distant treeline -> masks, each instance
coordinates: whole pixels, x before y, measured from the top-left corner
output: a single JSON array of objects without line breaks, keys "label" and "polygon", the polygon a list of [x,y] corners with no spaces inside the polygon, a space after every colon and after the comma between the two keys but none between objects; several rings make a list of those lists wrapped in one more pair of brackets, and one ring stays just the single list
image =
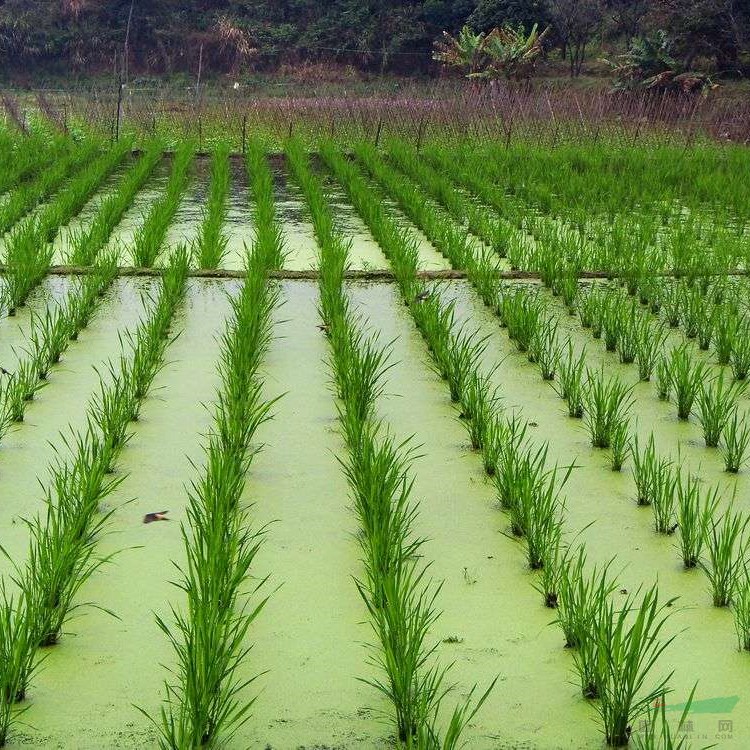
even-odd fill
[{"label": "distant treeline", "polygon": [[[423,73],[436,72],[438,67],[431,57],[434,42],[444,30],[455,33],[466,23],[477,32],[504,24],[549,27],[544,54],[586,63],[603,50],[615,55],[639,37],[664,29],[670,38],[671,52],[685,68],[697,68],[726,77],[750,74],[750,0],[422,0],[144,0],[21,0],[0,0],[0,68],[17,79],[38,74],[99,73],[124,65],[134,74],[196,73],[200,61],[206,74],[237,73],[246,70],[277,70],[280,66],[314,63],[350,65],[368,72]],[[570,65],[575,74],[582,66]]]}]

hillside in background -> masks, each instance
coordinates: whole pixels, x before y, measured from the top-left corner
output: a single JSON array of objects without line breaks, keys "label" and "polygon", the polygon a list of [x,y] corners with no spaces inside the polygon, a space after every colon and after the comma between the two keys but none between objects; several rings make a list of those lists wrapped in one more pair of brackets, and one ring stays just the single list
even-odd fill
[{"label": "hillside in background", "polygon": [[[134,75],[196,74],[200,59],[205,75],[239,74],[306,65],[347,66],[368,73],[431,74],[440,70],[431,57],[434,43],[445,29],[454,34],[466,23],[479,32],[502,24],[551,27],[545,41],[545,60],[571,60],[571,74],[581,73],[603,56],[617,55],[638,37],[664,29],[669,37],[671,53],[686,67],[701,69],[719,77],[740,77],[749,73],[748,53],[750,34],[750,4],[745,0],[423,0],[212,0],[0,0],[0,68],[18,84],[51,75],[87,75],[109,73],[118,65]],[[574,59],[582,58],[583,66],[573,65]]]}]

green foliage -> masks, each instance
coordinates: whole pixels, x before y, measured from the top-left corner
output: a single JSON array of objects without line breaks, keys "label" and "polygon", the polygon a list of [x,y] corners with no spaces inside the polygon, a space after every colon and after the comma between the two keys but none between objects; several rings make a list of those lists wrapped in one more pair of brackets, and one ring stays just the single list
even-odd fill
[{"label": "green foliage", "polygon": [[706,92],[714,85],[707,75],[698,72],[682,70],[681,66],[671,53],[671,42],[665,30],[658,30],[651,35],[634,39],[628,51],[620,57],[620,62],[612,65],[612,72],[615,77],[615,88],[619,90],[648,89],[669,90],[687,93]]},{"label": "green foliage", "polygon": [[442,40],[435,43],[436,50],[432,58],[449,67],[459,68],[469,79],[488,80],[503,78],[526,78],[531,74],[538,58],[542,53],[544,39],[549,31],[549,27],[539,34],[537,24],[533,25],[528,35],[522,28],[514,28],[506,24],[486,32],[474,33],[470,27],[464,26],[456,38],[444,30]]}]

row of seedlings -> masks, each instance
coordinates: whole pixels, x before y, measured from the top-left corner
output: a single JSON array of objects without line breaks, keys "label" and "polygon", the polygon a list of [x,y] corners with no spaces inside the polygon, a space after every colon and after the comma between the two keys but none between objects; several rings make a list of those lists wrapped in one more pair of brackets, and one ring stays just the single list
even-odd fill
[{"label": "row of seedlings", "polygon": [[105,180],[130,152],[130,144],[122,141],[90,163],[69,181],[65,189],[36,216],[14,230],[6,242],[6,266],[5,281],[0,302],[9,315],[13,315],[18,307],[24,305],[30,293],[43,279],[50,267],[54,250],[52,242],[59,230],[77,214]]},{"label": "row of seedlings", "polygon": [[286,148],[290,170],[305,195],[320,249],[320,312],[323,328],[331,346],[331,367],[338,400],[339,420],[347,451],[347,458],[341,461],[350,487],[361,531],[359,536],[365,573],[355,582],[367,608],[377,644],[372,646],[372,661],[384,675],[367,681],[391,703],[399,742],[406,747],[424,750],[458,748],[466,726],[484,704],[496,681],[474,702],[475,685],[466,700],[456,706],[444,731],[439,726],[439,710],[451,687],[447,683],[449,666],[441,665],[434,656],[438,645],[428,643],[429,632],[439,616],[436,606],[441,586],[428,579],[429,564],[421,563],[425,540],[417,536],[418,505],[411,499],[414,450],[409,441],[398,444],[376,416],[375,404],[384,387],[384,377],[389,367],[389,347],[382,348],[353,312],[343,284],[350,246],[336,229],[328,200],[299,142],[290,142]]},{"label": "row of seedlings", "polygon": [[455,221],[466,225],[468,229],[501,256],[505,256],[510,232],[510,227],[504,221],[457,189],[446,176],[432,167],[422,159],[413,147],[402,141],[395,140],[388,143],[387,154],[389,158],[398,168],[417,182],[438,202],[448,211]]},{"label": "row of seedlings", "polygon": [[283,249],[276,224],[256,224],[256,237],[247,260],[246,277],[238,296],[232,299],[232,315],[221,338],[220,377],[213,424],[205,444],[205,467],[199,480],[192,483],[183,535],[187,562],[179,570],[178,588],[186,594],[185,607],[172,607],[172,624],[158,618],[158,623],[174,649],[177,663],[172,678],[165,683],[166,697],[159,717],[149,717],[159,729],[159,747],[175,750],[215,746],[228,741],[249,718],[255,698],[247,695],[247,689],[256,677],[245,678],[250,648],[246,642],[250,628],[268,599],[259,591],[264,588],[265,578],[253,585],[249,596],[246,591],[255,557],[265,536],[265,529],[251,527],[250,509],[241,503],[246,476],[256,450],[252,444],[257,428],[270,417],[275,400],[265,399],[260,368],[272,337],[272,313],[279,302],[280,288],[269,283],[269,273]]},{"label": "row of seedlings", "polygon": [[113,474],[117,457],[130,438],[129,427],[139,416],[140,407],[156,374],[163,365],[164,353],[170,342],[170,324],[184,294],[188,268],[188,252],[183,247],[163,273],[160,294],[138,327],[127,339],[129,352],[121,354],[118,365],[110,364],[108,383],[103,379],[87,410],[87,427],[65,439],[66,456],[60,455],[50,470],[50,481],[45,493],[45,509],[40,515],[26,521],[29,531],[29,551],[25,562],[12,561],[15,571],[10,584],[4,580],[0,586],[0,747],[7,742],[9,731],[22,713],[28,689],[44,657],[38,649],[54,646],[60,639],[64,625],[72,613],[83,605],[75,600],[81,587],[111,557],[99,557],[96,552],[97,543],[111,513],[102,511],[102,502],[123,479]]},{"label": "row of seedlings", "polygon": [[74,260],[82,265],[93,266],[90,273],[73,279],[73,289],[69,292],[63,305],[32,316],[29,343],[13,372],[0,383],[0,440],[14,423],[22,423],[26,408],[38,391],[48,383],[48,372],[59,361],[70,341],[76,340],[81,330],[86,327],[107,290],[117,276],[117,256],[114,251],[103,253],[103,249],[116,225],[131,202],[134,195],[150,174],[161,155],[161,146],[152,143],[137,164],[124,178],[117,191],[102,202],[89,227],[74,234],[72,241]]},{"label": "row of seedlings", "polygon": [[711,376],[707,362],[694,359],[688,340],[674,346],[666,353],[662,352],[667,336],[662,324],[652,319],[647,311],[637,310],[637,303],[610,289],[604,291],[594,288],[581,299],[580,313],[582,325],[586,328],[590,327],[595,337],[604,336],[609,351],[618,350],[621,363],[637,362],[640,380],[647,381],[654,377],[657,395],[662,401],[674,400],[678,419],[687,420],[691,414],[695,415],[701,427],[706,448],[720,447],[727,472],[737,473],[746,459],[750,445],[750,428],[740,410],[739,399],[746,390],[747,382],[744,378],[728,382],[723,371]]},{"label": "row of seedlings", "polygon": [[[617,587],[607,574],[611,566],[590,570],[583,547],[566,546],[562,539],[564,502],[560,493],[572,468],[547,467],[547,445],[537,449],[526,438],[526,425],[517,413],[504,420],[487,374],[479,374],[480,341],[460,328],[456,335],[450,307],[443,307],[435,294],[421,288],[413,265],[403,262],[404,256],[415,257],[414,241],[389,215],[357,169],[328,144],[320,148],[323,159],[343,185],[358,212],[393,263],[397,279],[416,324],[425,339],[436,369],[447,382],[453,400],[459,404],[474,447],[481,452],[486,474],[494,480],[502,506],[508,511],[512,533],[525,541],[528,565],[539,572],[537,586],[547,607],[558,609],[558,620],[574,653],[574,662],[584,695],[595,701],[608,746],[626,746],[631,736],[631,727],[640,716],[650,717],[647,728],[635,739],[640,747],[656,747],[660,733],[668,730],[665,716],[654,713],[653,702],[667,693],[669,677],[657,678],[653,687],[646,688],[658,657],[673,639],[662,635],[672,601],[660,603],[656,586],[629,596],[623,607],[610,596]],[[568,624],[569,612],[577,616],[574,626]]]},{"label": "row of seedlings", "polygon": [[537,363],[542,379],[553,384],[562,362],[564,371],[560,391],[568,402],[571,416],[581,417],[585,415],[593,446],[612,449],[612,469],[620,470],[627,454],[629,442],[629,425],[628,414],[632,404],[630,389],[623,385],[618,378],[607,380],[602,372],[587,370],[584,374],[585,356],[574,357],[572,343],[567,341],[569,359],[562,361],[566,349],[560,345],[557,338],[558,320],[546,312],[546,305],[537,290],[518,285],[505,288],[498,282],[496,261],[486,253],[476,253],[451,219],[424,198],[423,193],[406,178],[387,166],[371,146],[363,145],[354,150],[358,158],[372,176],[379,181],[427,236],[448,257],[454,268],[466,268],[469,279],[486,305],[494,309],[517,347],[532,362]]},{"label": "row of seedlings", "polygon": [[194,242],[193,254],[199,269],[214,269],[220,266],[227,253],[228,236],[224,230],[224,223],[226,218],[230,185],[229,143],[222,141],[215,148],[211,163],[211,179],[207,203],[204,209],[199,235]]},{"label": "row of seedlings", "polygon": [[636,441],[633,451],[633,474],[636,502],[639,507],[649,507],[653,510],[654,529],[657,533],[668,535],[679,532],[678,548],[685,572],[700,569],[707,575],[713,605],[717,607],[730,607],[733,613],[739,649],[750,651],[750,535],[747,530],[750,520],[734,508],[734,497],[725,509],[721,510],[721,491],[717,486],[706,488],[697,475],[683,472],[680,466],[670,459],[658,455],[652,434],[642,449]]},{"label": "row of seedlings", "polygon": [[73,286],[63,304],[32,315],[28,343],[13,372],[6,375],[0,382],[0,439],[5,436],[12,425],[23,422],[27,406],[33,401],[38,391],[48,384],[48,379],[51,368],[58,363],[71,342],[77,339],[81,330],[87,326],[107,290],[117,276],[117,266],[115,254],[111,253],[102,257],[91,272],[72,281]]},{"label": "row of seedlings", "polygon": [[[664,312],[665,321],[672,329],[682,324],[686,339],[697,339],[700,350],[707,350],[714,337],[718,364],[732,366],[735,382],[727,385],[723,371],[711,379],[703,362],[693,362],[687,344],[678,345],[661,358],[657,356],[665,337],[661,325],[642,326],[650,366],[638,361],[641,378],[648,381],[655,364],[658,395],[664,400],[674,396],[678,418],[687,419],[694,412],[701,424],[706,447],[721,447],[727,472],[737,472],[745,460],[750,442],[750,430],[739,414],[737,400],[744,391],[747,372],[747,345],[742,334],[745,312],[739,309],[736,297],[729,297],[725,278],[709,283],[710,273],[718,268],[729,270],[733,258],[739,257],[731,248],[715,253],[686,255],[685,249],[696,243],[685,242],[678,232],[671,236],[670,258],[673,270],[686,279],[673,281],[657,277],[656,273],[665,263],[644,263],[644,253],[621,252],[620,257],[636,258],[624,275],[630,295],[639,294],[641,303],[655,313]],[[697,476],[686,475],[669,460],[657,456],[652,435],[643,450],[633,440],[633,471],[638,505],[653,507],[655,531],[668,535],[679,529],[681,557],[686,570],[702,567],[708,577],[714,605],[732,607],[739,647],[750,651],[750,577],[748,573],[748,549],[747,520],[731,506],[719,514],[720,496],[718,488],[703,489]],[[596,301],[581,316],[584,325],[592,327],[596,337],[609,327],[609,343],[619,338],[613,331],[625,332],[618,344],[627,352],[628,331],[632,329],[633,307],[623,315],[612,314],[607,301]],[[626,226],[626,233],[632,233],[633,224]]]},{"label": "row of seedlings", "polygon": [[52,163],[61,157],[70,146],[72,141],[44,130],[34,131],[27,137],[14,139],[5,132],[0,148],[6,157],[0,167],[0,194],[8,192],[22,183],[29,182]]},{"label": "row of seedlings", "polygon": [[61,188],[65,181],[77,175],[79,170],[87,168],[100,149],[100,145],[95,139],[86,139],[69,152],[61,154],[59,158],[33,180],[22,183],[15,189],[10,192],[0,207],[0,234],[5,233],[27,214]]},{"label": "row of seedlings", "polygon": [[266,157],[264,147],[260,141],[253,139],[247,144],[246,165],[253,204],[253,214],[255,230],[255,240],[265,257],[269,259],[270,268],[274,270],[282,269],[284,263],[283,242],[281,226],[277,216],[274,195],[273,176]]},{"label": "row of seedlings", "polygon": [[[700,567],[707,573],[715,606],[732,606],[740,648],[750,648],[750,578],[748,574],[747,522],[730,508],[719,515],[719,489],[703,491],[697,477],[673,470],[671,461],[657,457],[652,436],[642,452],[636,438],[633,442],[634,477],[636,484],[638,504],[653,507],[655,531],[666,535],[680,530],[680,550],[685,570]],[[709,379],[703,362],[692,362],[687,345],[676,346],[663,360],[657,358],[665,337],[661,328],[644,317],[638,320],[634,300],[619,313],[615,297],[603,298],[599,330],[603,330],[608,350],[619,348],[621,362],[628,363],[635,359],[626,352],[634,352],[639,359],[639,375],[647,381],[656,364],[659,393],[665,399],[674,393],[679,419],[687,419],[692,412],[699,417],[707,447],[716,447],[723,430],[727,428],[727,437],[722,446],[727,471],[737,471],[747,451],[750,433],[738,416],[737,399],[744,390],[744,380],[727,385],[722,374]],[[604,448],[610,442],[613,452],[613,468],[620,468],[623,456],[630,451],[626,415],[631,401],[630,390],[615,379],[605,384],[602,378],[587,389],[582,386],[585,352],[575,359],[571,349],[563,368],[561,394],[584,394],[574,402],[587,405],[588,422],[593,444]],[[690,318],[685,317],[686,337],[692,329]],[[600,311],[596,310],[582,313],[583,321]],[[699,322],[693,335],[702,335]],[[575,416],[580,416],[584,410],[579,407]],[[692,318],[700,320],[701,310]],[[585,664],[581,661],[582,673],[586,673]]]},{"label": "row of seedlings", "polygon": [[[538,363],[543,380],[554,381],[556,371],[560,370],[558,392],[568,403],[570,416],[585,417],[594,447],[612,448],[612,469],[620,470],[630,450],[629,413],[632,403],[631,390],[615,377],[606,382],[603,374],[585,370],[585,351],[575,356],[570,339],[562,347],[556,340],[557,321],[544,313],[544,306],[536,293],[520,288],[503,293],[494,279],[496,268],[486,256],[473,257],[465,251],[465,243],[456,239],[447,219],[427,205],[417,190],[401,181],[395,172],[387,170],[372,149],[363,148],[358,153],[370,172],[385,185],[429,237],[443,245],[449,258],[463,259],[471,280],[486,303],[494,307],[521,351],[527,352],[530,360]],[[706,381],[703,363],[692,361],[686,346],[676,347],[668,358],[661,357],[666,332],[631,300],[612,289],[605,292],[591,291],[580,304],[582,324],[591,326],[594,337],[604,337],[608,352],[618,350],[621,363],[626,364],[637,361],[641,380],[649,380],[656,370],[659,395],[666,400],[671,389],[675,394],[679,418],[687,419],[696,402],[707,445],[717,445],[719,435],[726,425],[726,438],[722,446],[727,470],[732,471],[743,460],[750,443],[750,433],[735,404],[742,388],[724,388],[721,380]],[[577,288],[576,272],[563,279],[563,297],[566,279]],[[554,288],[554,276],[545,282]]]},{"label": "row of seedlings", "polygon": [[107,244],[114,230],[132,204],[137,193],[146,183],[161,160],[163,152],[163,144],[156,139],[147,143],[136,164],[126,173],[115,191],[104,199],[98,207],[96,214],[88,226],[71,232],[69,236],[69,252],[66,260],[69,264],[80,266],[90,266],[95,264],[100,253]]},{"label": "row of seedlings", "polygon": [[134,236],[132,254],[135,267],[150,268],[157,262],[170,225],[176,213],[190,179],[190,170],[195,154],[195,144],[189,140],[180,143],[173,155],[172,168],[164,193],[154,202]]}]

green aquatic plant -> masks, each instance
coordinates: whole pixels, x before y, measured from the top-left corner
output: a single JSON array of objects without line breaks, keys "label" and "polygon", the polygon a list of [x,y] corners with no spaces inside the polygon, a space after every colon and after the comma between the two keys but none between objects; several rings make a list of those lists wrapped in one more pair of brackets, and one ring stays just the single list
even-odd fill
[{"label": "green aquatic plant", "polygon": [[737,401],[746,389],[746,383],[742,382],[726,385],[723,371],[710,381],[701,382],[696,398],[696,412],[703,431],[704,440],[707,447],[717,447],[723,432],[732,415],[735,413]]},{"label": "green aquatic plant", "polygon": [[[691,711],[695,692],[697,685],[694,685],[677,722],[674,734],[666,714],[666,696],[669,691],[665,690],[646,709],[644,713],[645,718],[640,723],[640,728],[630,736],[636,750],[690,750],[690,741],[687,729],[688,716]],[[701,750],[710,750],[715,744],[702,746]]]},{"label": "green aquatic plant", "polygon": [[132,252],[134,265],[141,267],[152,267],[160,256],[166,235],[190,179],[190,168],[194,159],[195,147],[191,141],[182,141],[173,156],[171,173],[164,192],[153,204],[134,235]]},{"label": "green aquatic plant", "polygon": [[206,207],[204,209],[199,234],[194,244],[192,255],[201,269],[219,268],[226,255],[229,238],[224,230],[230,184],[229,153],[229,143],[222,141],[214,149],[211,164],[211,178]]},{"label": "green aquatic plant", "polygon": [[744,381],[750,371],[750,323],[743,319],[734,332],[729,360],[735,380]]},{"label": "green aquatic plant", "polygon": [[603,371],[597,374],[587,369],[587,380],[584,393],[585,413],[585,419],[593,447],[602,448],[610,448],[616,430],[621,429],[620,425],[627,420],[627,416],[633,402],[632,387],[627,387],[617,378],[605,379]]},{"label": "green aquatic plant", "polygon": [[684,568],[689,569],[695,568],[699,564],[706,539],[711,527],[719,505],[719,492],[718,488],[708,491],[704,496],[701,492],[699,479],[694,475],[690,474],[684,479],[681,472],[677,472],[676,481],[677,505],[677,514],[676,518],[680,534],[680,547]]},{"label": "green aquatic plant", "polygon": [[744,415],[740,416],[739,411],[736,407],[731,416],[727,421],[724,427],[720,450],[725,463],[725,471],[737,474],[745,462],[750,448],[750,428]]},{"label": "green aquatic plant", "polygon": [[647,682],[662,655],[676,637],[663,635],[675,598],[659,603],[658,586],[654,585],[645,592],[640,602],[636,601],[638,594],[630,595],[621,603],[607,602],[600,613],[596,634],[598,653],[599,700],[596,707],[601,719],[607,745],[616,747],[627,746],[634,724],[665,691],[672,673],[658,679],[647,687]]},{"label": "green aquatic plant", "polygon": [[732,602],[743,572],[747,564],[747,543],[746,531],[749,520],[738,513],[733,512],[731,507],[717,519],[712,519],[706,535],[705,544],[707,555],[699,562],[710,582],[714,606],[721,607],[729,606]]},{"label": "green aquatic plant", "polygon": [[678,419],[687,420],[691,414],[695,400],[698,396],[706,375],[706,367],[703,361],[694,362],[687,344],[673,348],[667,361],[668,375],[671,390],[676,400]]},{"label": "green aquatic plant", "polygon": [[559,356],[558,375],[556,389],[561,398],[568,402],[568,415],[573,418],[583,418],[586,387],[584,377],[586,358],[586,351],[585,346],[576,358],[575,356],[572,342],[569,338],[564,353]]},{"label": "green aquatic plant", "polygon": [[646,316],[643,316],[639,324],[635,346],[635,359],[638,365],[639,377],[641,381],[649,381],[657,365],[666,337],[666,333],[660,325],[651,323]]}]

